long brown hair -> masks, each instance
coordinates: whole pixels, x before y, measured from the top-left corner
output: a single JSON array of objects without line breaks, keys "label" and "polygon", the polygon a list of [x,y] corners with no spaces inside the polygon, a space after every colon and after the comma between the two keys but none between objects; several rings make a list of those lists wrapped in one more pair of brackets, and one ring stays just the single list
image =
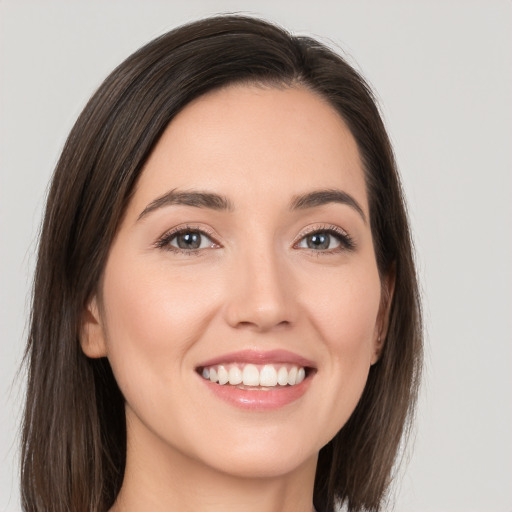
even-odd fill
[{"label": "long brown hair", "polygon": [[80,349],[79,336],[85,305],[99,288],[109,249],[144,163],[167,125],[186,104],[208,91],[234,83],[246,82],[285,86],[302,85],[326,99],[342,116],[357,142],[364,167],[370,210],[370,221],[380,276],[394,273],[395,285],[386,340],[379,362],[372,366],[361,401],[347,423],[320,453],[314,492],[314,504],[319,511],[334,511],[337,505],[344,504],[350,512],[379,510],[386,495],[400,443],[409,424],[416,398],[421,365],[422,343],[420,305],[407,217],[392,149],[372,93],[363,79],[344,59],[314,39],[294,36],[263,20],[239,16],[217,16],[182,26],[148,43],[115,69],[91,98],[72,129],[54,173],[42,229],[34,285],[30,332],[26,352],[28,383],[22,435],[21,485],[23,510],[33,512],[106,512],[112,505],[122,484],[126,453],[126,431],[123,399],[106,359],[88,359]]}]

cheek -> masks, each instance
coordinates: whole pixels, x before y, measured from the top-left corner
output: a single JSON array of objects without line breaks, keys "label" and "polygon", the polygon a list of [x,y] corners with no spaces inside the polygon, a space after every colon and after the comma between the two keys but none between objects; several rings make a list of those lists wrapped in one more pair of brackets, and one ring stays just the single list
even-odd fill
[{"label": "cheek", "polygon": [[127,397],[133,389],[137,394],[145,389],[157,389],[159,385],[175,389],[178,375],[185,372],[184,363],[187,350],[201,335],[211,313],[211,290],[204,290],[204,279],[186,272],[171,271],[165,264],[146,263],[117,256],[111,259],[116,263],[107,265],[103,290],[103,299],[105,307],[107,347],[109,360],[120,387]]},{"label": "cheek", "polygon": [[328,442],[346,422],[355,408],[365,387],[375,347],[376,329],[380,300],[380,280],[377,272],[370,265],[358,272],[331,274],[331,280],[324,280],[322,290],[316,287],[317,292],[310,291],[308,297],[310,317],[311,322],[323,341],[324,355],[324,362],[317,377],[323,389],[322,394],[323,398],[316,406],[316,417],[325,421],[317,427],[326,433],[323,442]]},{"label": "cheek", "polygon": [[312,321],[324,339],[330,353],[331,357],[347,360],[373,351],[381,291],[380,279],[377,270],[371,265],[350,269],[350,273],[340,269],[326,277],[306,294],[312,317]]}]

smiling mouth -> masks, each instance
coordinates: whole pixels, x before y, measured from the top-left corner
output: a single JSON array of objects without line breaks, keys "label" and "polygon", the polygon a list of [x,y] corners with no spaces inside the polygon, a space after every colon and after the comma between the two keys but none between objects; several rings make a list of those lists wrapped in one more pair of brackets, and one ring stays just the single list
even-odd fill
[{"label": "smiling mouth", "polygon": [[197,371],[204,379],[222,386],[235,387],[239,389],[250,390],[272,390],[292,387],[296,386],[302,382],[310,375],[313,370],[312,368],[289,363],[263,364],[239,363],[228,363],[226,364],[216,364],[197,368]]}]

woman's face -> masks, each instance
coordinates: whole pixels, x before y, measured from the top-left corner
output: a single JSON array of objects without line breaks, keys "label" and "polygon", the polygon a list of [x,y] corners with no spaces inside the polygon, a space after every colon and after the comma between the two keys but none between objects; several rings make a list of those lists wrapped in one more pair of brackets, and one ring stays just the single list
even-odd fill
[{"label": "woman's face", "polygon": [[373,248],[363,169],[354,138],[338,114],[320,97],[304,89],[234,86],[207,94],[187,106],[169,125],[148,160],[109,253],[100,300],[91,302],[82,340],[83,351],[91,357],[107,356],[126,402],[129,449],[138,452],[141,466],[159,459],[189,461],[225,473],[250,476],[282,475],[316,459],[317,453],[347,421],[363,392],[370,365],[376,360],[382,323],[381,286]]}]

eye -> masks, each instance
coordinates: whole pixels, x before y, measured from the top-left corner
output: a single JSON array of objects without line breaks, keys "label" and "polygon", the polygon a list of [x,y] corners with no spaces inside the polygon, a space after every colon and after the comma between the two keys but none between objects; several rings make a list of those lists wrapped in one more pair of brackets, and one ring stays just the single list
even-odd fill
[{"label": "eye", "polygon": [[312,233],[306,236],[299,242],[298,247],[301,248],[306,248],[316,250],[326,250],[335,248],[340,246],[340,241],[336,238],[330,233],[326,232],[315,232],[317,233]]},{"label": "eye", "polygon": [[186,231],[178,233],[169,241],[169,245],[182,249],[189,250],[195,250],[207,247],[212,243],[210,239],[205,235],[198,231]]},{"label": "eye", "polygon": [[165,234],[161,239],[157,241],[156,246],[162,248],[178,252],[192,252],[204,249],[218,247],[218,244],[212,240],[211,235],[200,229],[190,228],[185,228],[177,229]]},{"label": "eye", "polygon": [[347,233],[336,227],[330,227],[332,228],[316,230],[303,236],[296,245],[297,248],[313,250],[314,251],[326,251],[326,252],[346,249],[350,250],[354,248],[353,241]]}]

